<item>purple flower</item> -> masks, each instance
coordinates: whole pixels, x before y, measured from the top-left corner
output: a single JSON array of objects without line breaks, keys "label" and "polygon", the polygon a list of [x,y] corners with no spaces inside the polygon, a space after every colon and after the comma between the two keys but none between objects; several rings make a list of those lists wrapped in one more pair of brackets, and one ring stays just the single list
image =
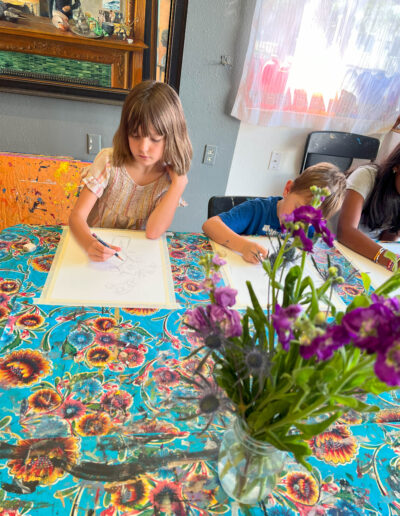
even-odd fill
[{"label": "purple flower", "polygon": [[204,339],[210,336],[216,336],[219,338],[227,338],[239,336],[242,334],[242,327],[239,312],[225,308],[218,305],[210,304],[205,307],[201,306],[196,307],[192,310],[187,310],[185,314],[185,324],[189,327],[194,330],[196,335]]},{"label": "purple flower", "polygon": [[[327,227],[326,221],[323,217],[321,210],[308,205],[304,205],[296,209],[292,213],[284,215],[284,223],[301,223],[313,226],[317,235],[320,235],[326,244],[331,247],[333,246],[334,236]],[[298,236],[303,244],[304,250],[308,251],[307,247],[310,247],[310,243],[305,240],[307,238],[305,234],[303,236],[301,233],[295,234],[301,230],[294,230],[293,236]],[[311,246],[310,252],[312,249],[312,241]]]},{"label": "purple flower", "polygon": [[318,360],[326,360],[332,357],[334,351],[347,344],[351,341],[351,335],[347,332],[346,328],[341,325],[335,325],[337,326],[328,327],[324,334],[314,338],[309,346],[300,346],[300,355],[305,359],[309,359],[314,355],[316,355]]},{"label": "purple flower", "polygon": [[386,298],[383,296],[379,296],[374,293],[371,296],[371,301],[372,299],[373,303],[378,303],[382,304],[390,309],[394,313],[399,315],[400,313],[400,302],[398,298],[396,297],[390,298]]},{"label": "purple flower", "polygon": [[215,254],[212,259],[212,263],[219,266],[225,265],[227,262],[220,257],[219,256],[218,254]]},{"label": "purple flower", "polygon": [[392,333],[392,322],[395,317],[392,311],[382,303],[375,303],[367,307],[363,307],[357,308],[346,314],[342,319],[342,323],[351,336],[356,347],[367,350],[367,352],[372,353],[385,349],[387,341]]},{"label": "purple flower", "polygon": [[294,335],[292,328],[295,321],[302,310],[302,307],[299,305],[290,305],[286,308],[282,308],[279,304],[276,304],[275,309],[275,313],[272,314],[273,325],[277,333],[278,339],[282,346],[284,350],[288,351],[290,341],[293,339]]},{"label": "purple flower", "polygon": [[294,238],[298,238],[300,240],[301,244],[299,247],[303,250],[307,252],[312,252],[313,250],[313,243],[311,239],[307,237],[303,228],[300,228],[293,231],[292,234]]},{"label": "purple flower", "polygon": [[242,335],[242,329],[240,317],[239,313],[237,311],[228,309],[217,305],[209,305],[207,307],[211,323],[215,327],[219,327],[222,331],[224,336],[228,338]]},{"label": "purple flower", "polygon": [[392,386],[400,386],[400,341],[397,337],[386,350],[385,352],[378,352],[375,364],[375,372],[380,380]]},{"label": "purple flower", "polygon": [[228,310],[228,316],[225,323],[225,333],[226,337],[238,337],[242,335],[242,327],[241,322],[240,315],[237,311],[233,310]]},{"label": "purple flower", "polygon": [[215,302],[220,306],[225,308],[234,305],[236,300],[237,290],[232,289],[229,287],[217,287],[214,291]]},{"label": "purple flower", "polygon": [[204,306],[198,306],[191,310],[187,310],[185,313],[185,323],[190,327],[198,332],[202,333],[208,331],[210,326],[210,322]]}]

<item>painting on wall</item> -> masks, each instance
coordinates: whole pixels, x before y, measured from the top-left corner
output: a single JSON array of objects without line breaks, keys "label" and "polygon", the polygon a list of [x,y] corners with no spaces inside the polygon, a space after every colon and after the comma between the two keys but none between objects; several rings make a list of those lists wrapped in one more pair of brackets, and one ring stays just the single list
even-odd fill
[{"label": "painting on wall", "polygon": [[12,0],[3,4],[5,8],[0,10],[0,89],[9,91],[96,100],[104,102],[121,102],[132,87],[142,79],[142,68],[144,44],[145,0]]}]

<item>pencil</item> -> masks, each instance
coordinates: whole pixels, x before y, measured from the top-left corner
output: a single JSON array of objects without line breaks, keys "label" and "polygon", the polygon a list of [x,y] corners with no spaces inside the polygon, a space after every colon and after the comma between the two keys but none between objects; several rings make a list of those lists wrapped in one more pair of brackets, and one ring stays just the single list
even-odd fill
[{"label": "pencil", "polygon": [[[109,245],[94,233],[92,233],[92,236],[98,240],[101,244],[108,248],[112,249]],[[121,260],[122,261],[124,261],[122,257],[116,252],[115,252],[114,256],[115,256]]]}]

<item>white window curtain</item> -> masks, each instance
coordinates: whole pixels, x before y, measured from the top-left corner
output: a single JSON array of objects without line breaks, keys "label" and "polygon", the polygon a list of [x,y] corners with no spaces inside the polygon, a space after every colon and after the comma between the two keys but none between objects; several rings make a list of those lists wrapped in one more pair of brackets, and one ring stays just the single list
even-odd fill
[{"label": "white window curtain", "polygon": [[366,134],[386,132],[393,124],[400,111],[400,0],[257,0],[244,68],[232,115],[245,122],[265,126],[305,127],[314,130],[335,130]]}]

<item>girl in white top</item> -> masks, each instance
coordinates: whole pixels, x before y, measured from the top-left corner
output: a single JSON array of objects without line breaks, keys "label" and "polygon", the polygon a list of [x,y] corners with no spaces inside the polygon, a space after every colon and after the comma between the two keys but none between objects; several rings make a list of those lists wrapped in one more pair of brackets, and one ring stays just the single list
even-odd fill
[{"label": "girl in white top", "polygon": [[69,225],[76,239],[93,261],[105,261],[121,249],[115,246],[106,247],[93,236],[89,226],[100,227],[145,230],[147,238],[156,239],[169,227],[187,183],[187,173],[190,165],[192,150],[179,97],[171,87],[164,83],[153,81],[144,81],[134,87],[125,100],[122,110],[120,124],[113,141],[113,148],[103,149],[84,173],[82,182],[84,186],[69,219]]},{"label": "girl in white top", "polygon": [[385,249],[373,239],[379,238],[384,241],[394,241],[400,237],[400,143],[379,166],[375,164],[359,167],[347,179],[347,193],[339,216],[337,232],[337,237],[339,241],[351,249],[368,258],[392,270],[393,262],[383,254]]}]

